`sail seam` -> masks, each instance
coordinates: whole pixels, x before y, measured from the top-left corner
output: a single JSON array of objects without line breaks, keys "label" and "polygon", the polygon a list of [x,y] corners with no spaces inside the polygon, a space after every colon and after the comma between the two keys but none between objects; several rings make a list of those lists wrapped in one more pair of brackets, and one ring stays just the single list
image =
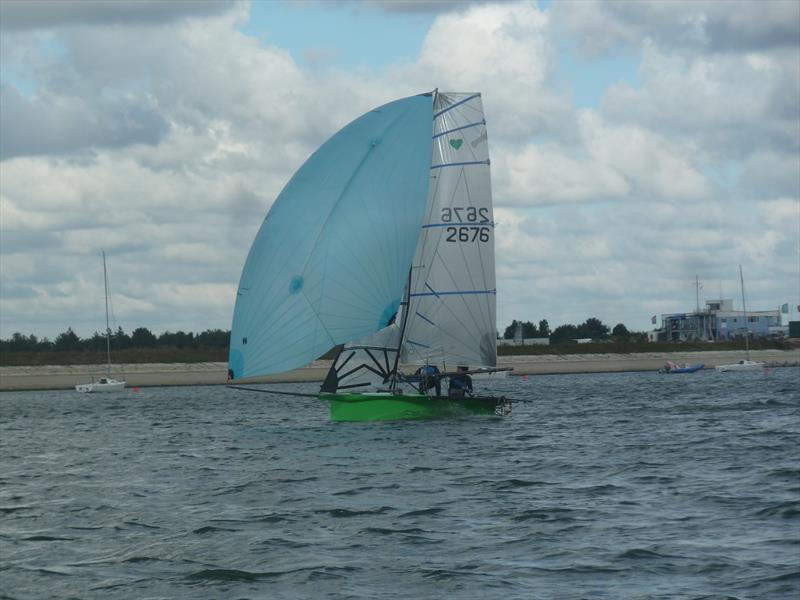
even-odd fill
[{"label": "sail seam", "polygon": [[462,130],[486,124],[485,118],[481,121],[472,123],[462,126],[451,129],[434,135],[431,139],[436,139],[439,137]]},{"label": "sail seam", "polygon": [[417,311],[415,311],[416,315],[423,319],[423,320],[427,322],[431,325],[435,327],[436,325],[433,321],[429,319]]},{"label": "sail seam", "polygon": [[431,348],[431,346],[421,343],[413,341],[414,340],[407,339],[406,342],[416,346],[427,348]]},{"label": "sail seam", "polygon": [[448,295],[461,295],[484,294],[496,294],[496,288],[491,290],[477,290],[455,291],[424,292],[416,293],[411,294],[411,297],[436,296],[436,297]]},{"label": "sail seam", "polygon": [[431,170],[440,168],[457,166],[480,165],[490,165],[490,159],[478,161],[470,161],[450,163],[446,163],[435,165],[431,165]]},{"label": "sail seam", "polygon": [[434,120],[443,114],[477,97],[481,97],[479,93],[476,93],[460,101],[455,103],[440,111],[434,114],[433,117]]}]

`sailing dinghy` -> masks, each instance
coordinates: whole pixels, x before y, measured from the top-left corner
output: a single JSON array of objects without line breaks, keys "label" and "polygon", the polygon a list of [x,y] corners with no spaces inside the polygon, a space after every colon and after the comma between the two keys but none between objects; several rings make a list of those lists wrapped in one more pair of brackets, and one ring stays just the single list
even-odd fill
[{"label": "sailing dinghy", "polygon": [[[434,390],[467,374],[496,371],[496,345],[494,231],[487,136],[481,96],[477,93],[441,93],[437,91],[397,100],[364,114],[331,137],[298,170],[275,201],[256,236],[242,272],[233,319],[228,372],[233,380],[280,373],[303,366],[337,346],[338,352],[318,397],[329,402],[332,420],[351,421],[427,418],[458,413],[508,414],[511,402],[503,398],[451,394]],[[424,377],[406,374],[400,368],[434,366],[440,371],[433,379],[441,385],[422,385]]]}]

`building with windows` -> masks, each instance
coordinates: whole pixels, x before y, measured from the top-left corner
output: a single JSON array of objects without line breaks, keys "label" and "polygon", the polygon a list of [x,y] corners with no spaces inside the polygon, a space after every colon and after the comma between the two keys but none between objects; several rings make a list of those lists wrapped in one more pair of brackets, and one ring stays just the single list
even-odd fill
[{"label": "building with windows", "polygon": [[780,310],[756,311],[748,310],[745,317],[745,311],[733,309],[733,301],[729,299],[707,301],[703,310],[686,313],[661,314],[661,327],[648,333],[649,341],[685,341],[690,340],[725,341],[743,337],[749,332],[750,338],[784,337],[787,333],[787,328],[782,323]]}]

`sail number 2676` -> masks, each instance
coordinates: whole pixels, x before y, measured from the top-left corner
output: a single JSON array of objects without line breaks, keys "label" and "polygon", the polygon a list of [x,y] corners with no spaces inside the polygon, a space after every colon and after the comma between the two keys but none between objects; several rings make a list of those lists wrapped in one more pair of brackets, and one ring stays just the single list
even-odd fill
[{"label": "sail number 2676", "polygon": [[443,223],[455,222],[460,227],[452,226],[446,227],[446,242],[489,242],[490,227],[479,226],[490,223],[487,207],[476,208],[472,207],[443,207],[441,217]]}]

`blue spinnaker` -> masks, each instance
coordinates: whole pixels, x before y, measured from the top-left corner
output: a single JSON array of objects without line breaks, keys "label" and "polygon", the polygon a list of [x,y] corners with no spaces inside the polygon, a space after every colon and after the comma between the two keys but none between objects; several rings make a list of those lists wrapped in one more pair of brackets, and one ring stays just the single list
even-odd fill
[{"label": "blue spinnaker", "polygon": [[432,95],[419,95],[391,102],[356,119],[329,139],[298,170],[275,201],[256,236],[241,275],[231,333],[229,366],[235,378],[279,373],[305,365],[336,345],[366,336],[387,325],[397,311],[406,284],[426,207],[431,161]]}]

